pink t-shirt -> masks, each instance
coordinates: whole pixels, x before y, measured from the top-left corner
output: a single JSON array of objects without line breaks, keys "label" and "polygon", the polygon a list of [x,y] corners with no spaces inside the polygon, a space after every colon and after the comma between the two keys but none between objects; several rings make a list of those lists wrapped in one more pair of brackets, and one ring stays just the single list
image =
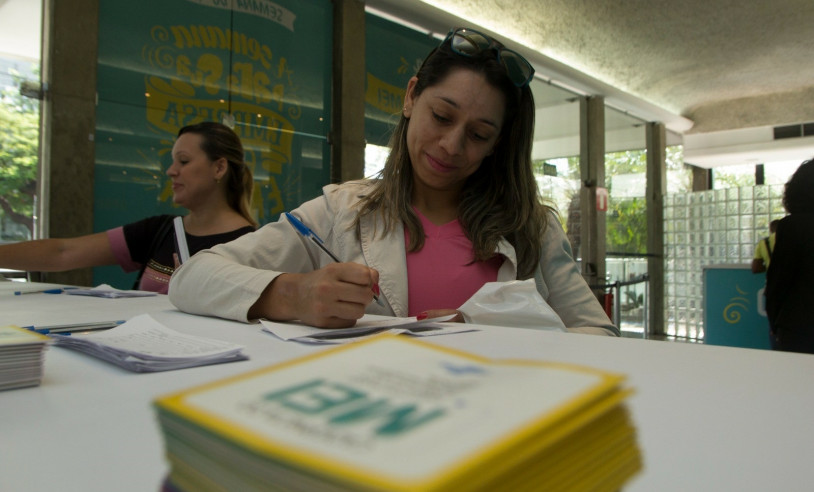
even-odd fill
[{"label": "pink t-shirt", "polygon": [[[163,266],[153,259],[150,259],[141,277],[137,289],[142,290],[156,292],[162,294],[167,294],[169,282],[173,269]],[[122,269],[126,272],[131,272],[141,270],[141,265],[131,259],[131,253],[126,240],[123,227],[118,227],[107,231],[113,253]]]},{"label": "pink t-shirt", "polygon": [[[444,225],[438,226],[432,223],[418,211],[414,209],[422,224],[425,234],[424,246],[420,251],[407,253],[406,257],[408,280],[408,316],[415,316],[429,309],[457,309],[477,291],[484,283],[496,281],[498,271],[504,260],[503,255],[497,255],[484,262],[474,262],[472,244],[466,236],[462,227],[457,219]],[[405,245],[409,245],[409,232],[405,229]]]}]

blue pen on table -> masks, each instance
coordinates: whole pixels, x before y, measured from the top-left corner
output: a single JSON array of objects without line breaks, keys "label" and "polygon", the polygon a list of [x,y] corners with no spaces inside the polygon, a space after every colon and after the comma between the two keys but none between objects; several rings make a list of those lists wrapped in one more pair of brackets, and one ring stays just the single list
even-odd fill
[{"label": "blue pen on table", "polygon": [[101,330],[113,328],[126,322],[123,320],[113,320],[115,321],[83,322],[70,324],[52,325],[26,326],[23,328],[42,334],[54,334],[69,333],[83,331]]},{"label": "blue pen on table", "polygon": [[[295,229],[304,237],[309,239],[336,262],[340,263],[343,262],[325,246],[323,240],[320,238],[309,228],[301,221],[290,213],[285,212],[285,216]],[[381,305],[381,303],[378,296],[374,294],[374,300]]]},{"label": "blue pen on table", "polygon": [[60,294],[71,287],[66,287],[64,288],[55,288],[39,290],[25,291],[15,291],[13,295],[40,294],[38,293],[50,294]]}]

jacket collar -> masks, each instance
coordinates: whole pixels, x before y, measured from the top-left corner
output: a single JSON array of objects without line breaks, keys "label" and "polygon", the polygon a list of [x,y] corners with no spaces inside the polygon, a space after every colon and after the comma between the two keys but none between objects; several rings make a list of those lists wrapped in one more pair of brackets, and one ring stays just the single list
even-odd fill
[{"label": "jacket collar", "polygon": [[503,236],[498,243],[496,253],[504,255],[504,261],[499,270],[498,273],[497,281],[504,282],[518,279],[517,278],[517,261],[516,252],[514,248]]}]

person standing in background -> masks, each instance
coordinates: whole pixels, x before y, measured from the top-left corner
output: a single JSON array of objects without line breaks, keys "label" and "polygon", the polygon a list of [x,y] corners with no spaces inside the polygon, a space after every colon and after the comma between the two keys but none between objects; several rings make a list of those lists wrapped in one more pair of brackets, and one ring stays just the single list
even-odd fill
[{"label": "person standing in background", "polygon": [[771,332],[776,339],[776,349],[784,351],[814,353],[814,318],[811,313],[814,303],[814,252],[811,248],[814,243],[814,202],[811,198],[811,191],[814,187],[814,158],[803,162],[785,185],[783,204],[789,214],[778,222],[776,232],[776,241],[770,266],[767,271],[766,300],[766,308]]},{"label": "person standing in background", "polygon": [[774,248],[776,237],[776,230],[779,219],[770,221],[769,227],[770,235],[763,238],[757,243],[751,266],[752,273],[761,273],[766,272],[769,266]]},{"label": "person standing in background", "polygon": [[[769,225],[769,236],[764,237],[757,243],[751,266],[751,270],[753,274],[757,274],[766,272],[770,264],[776,238],[776,229],[779,219],[771,221]],[[776,339],[771,329],[769,329],[770,348],[776,349]],[[765,286],[757,293],[765,300]],[[765,314],[765,311],[760,310],[761,314]]]}]

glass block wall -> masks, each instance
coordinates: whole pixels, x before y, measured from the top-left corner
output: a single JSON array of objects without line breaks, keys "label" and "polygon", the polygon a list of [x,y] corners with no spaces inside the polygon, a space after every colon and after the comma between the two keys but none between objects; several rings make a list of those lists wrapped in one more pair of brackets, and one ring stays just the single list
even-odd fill
[{"label": "glass block wall", "polygon": [[703,340],[703,285],[702,270],[705,265],[726,264],[751,264],[755,245],[759,239],[768,235],[769,221],[785,216],[782,201],[783,185],[763,185],[751,187],[745,187],[666,195],[664,199],[665,263],[665,329],[667,335]]}]

